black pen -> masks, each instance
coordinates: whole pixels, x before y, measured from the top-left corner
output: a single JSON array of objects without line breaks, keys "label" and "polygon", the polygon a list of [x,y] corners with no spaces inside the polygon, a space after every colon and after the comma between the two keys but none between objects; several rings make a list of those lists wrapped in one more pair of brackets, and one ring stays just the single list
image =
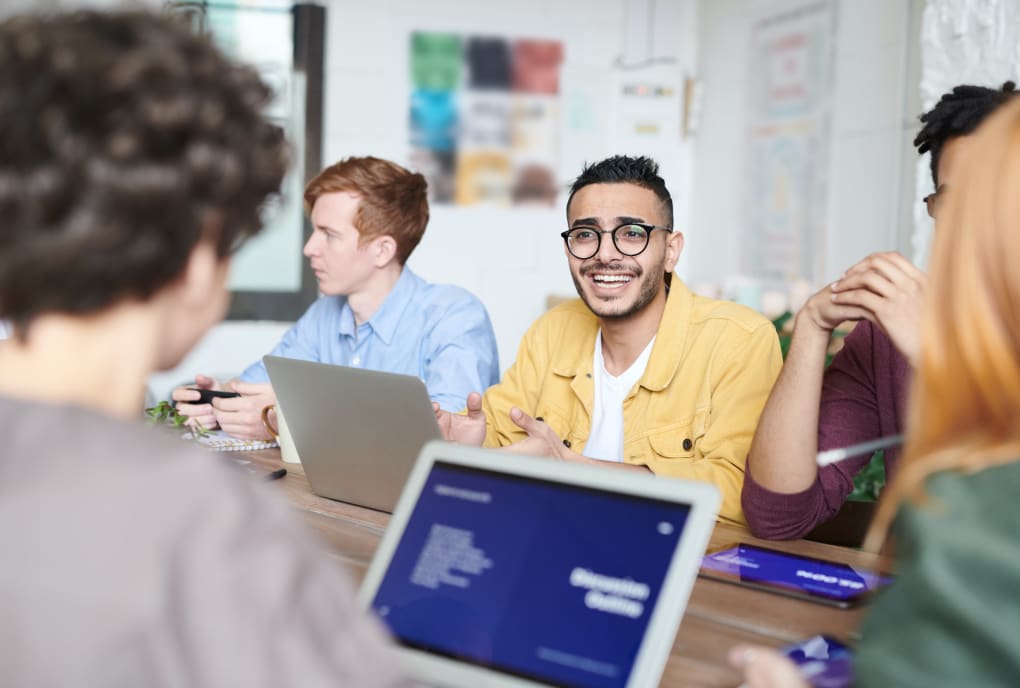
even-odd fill
[{"label": "black pen", "polygon": [[281,468],[265,475],[265,480],[270,481],[276,480],[284,477],[287,473],[287,468]]}]

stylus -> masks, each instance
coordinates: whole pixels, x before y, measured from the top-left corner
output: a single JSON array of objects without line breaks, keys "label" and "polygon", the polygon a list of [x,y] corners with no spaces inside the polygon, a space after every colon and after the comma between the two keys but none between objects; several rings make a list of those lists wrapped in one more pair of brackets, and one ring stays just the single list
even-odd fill
[{"label": "stylus", "polygon": [[865,454],[869,454],[875,451],[902,444],[904,437],[901,433],[841,448],[827,450],[817,453],[817,464],[821,467],[836,463],[848,458]]},{"label": "stylus", "polygon": [[287,475],[287,468],[280,468],[269,473],[265,475],[265,480],[270,481],[282,478]]}]

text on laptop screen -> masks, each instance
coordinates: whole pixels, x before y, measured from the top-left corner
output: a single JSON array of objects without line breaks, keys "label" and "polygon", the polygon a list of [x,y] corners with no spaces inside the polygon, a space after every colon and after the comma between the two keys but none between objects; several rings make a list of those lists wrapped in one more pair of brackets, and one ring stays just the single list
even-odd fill
[{"label": "text on laptop screen", "polygon": [[687,505],[436,462],[423,488],[371,605],[401,644],[553,685],[625,686],[691,508]]}]

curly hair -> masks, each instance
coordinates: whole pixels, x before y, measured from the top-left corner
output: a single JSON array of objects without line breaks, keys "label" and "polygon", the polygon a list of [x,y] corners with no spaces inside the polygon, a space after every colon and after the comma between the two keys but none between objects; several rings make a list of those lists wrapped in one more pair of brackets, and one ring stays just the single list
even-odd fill
[{"label": "curly hair", "polygon": [[666,224],[671,227],[673,223],[673,206],[672,199],[663,179],[659,174],[658,164],[650,158],[643,156],[634,157],[617,155],[585,166],[571,187],[566,206],[568,214],[571,201],[579,190],[589,185],[603,183],[630,183],[652,191],[661,201],[666,218]]},{"label": "curly hair", "polygon": [[920,155],[931,151],[930,166],[934,186],[938,188],[938,167],[942,149],[949,139],[970,134],[996,109],[1015,95],[1015,82],[1007,81],[998,89],[969,85],[961,85],[954,87],[952,91],[944,94],[933,108],[919,117],[923,125],[913,142]]},{"label": "curly hair", "polygon": [[289,160],[282,130],[261,114],[272,94],[253,69],[230,62],[208,39],[194,34],[179,20],[146,13],[85,11],[50,16],[26,15],[0,22],[0,313],[22,333],[33,319],[43,313],[90,314],[125,300],[146,300],[180,274],[193,247],[203,238],[214,240],[218,256],[225,257],[261,228],[260,205],[278,190]]}]

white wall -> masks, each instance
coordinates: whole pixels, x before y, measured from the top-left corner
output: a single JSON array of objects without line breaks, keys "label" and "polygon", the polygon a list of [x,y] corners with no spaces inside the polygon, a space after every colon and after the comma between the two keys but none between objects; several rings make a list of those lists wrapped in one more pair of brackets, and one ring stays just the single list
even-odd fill
[{"label": "white wall", "polygon": [[[914,154],[911,141],[918,127],[916,36],[922,0],[843,0],[837,3],[837,26],[830,126],[828,228],[822,245],[824,252],[822,282],[834,277],[851,264],[874,250],[898,249],[909,254],[909,232],[901,231],[911,223],[914,188]],[[746,133],[745,96],[748,86],[748,58],[752,26],[760,20],[811,3],[807,0],[701,0],[699,10],[700,76],[705,86],[701,127],[697,135],[692,226],[688,233],[688,250],[693,256],[689,278],[695,283],[720,281],[724,276],[741,271],[741,246],[744,217],[741,202]]]},{"label": "white wall", "polygon": [[[323,161],[327,164],[345,156],[370,154],[408,164],[409,36],[415,30],[562,40],[566,48],[560,89],[592,96],[593,118],[603,130],[561,137],[560,181],[565,187],[579,172],[582,164],[617,152],[608,133],[609,85],[617,71],[610,68],[614,60],[637,41],[655,45],[654,56],[674,56],[678,80],[692,72],[696,55],[696,0],[660,0],[654,4],[637,0],[489,0],[480,3],[461,0],[393,0],[384,4],[331,0],[327,4],[326,99]],[[565,227],[564,194],[553,209],[500,209],[435,205],[426,235],[408,263],[418,274],[431,281],[457,284],[472,291],[484,302],[494,323],[503,371],[512,363],[522,334],[544,310],[547,294],[574,295],[559,234]],[[675,173],[667,180],[675,199],[679,225],[689,215],[690,144],[656,152],[656,158]],[[627,26],[626,17],[645,10],[655,6],[654,36]]]},{"label": "white wall", "polygon": [[[922,63],[920,81],[921,98],[925,109],[932,107],[941,95],[959,84],[971,84],[997,88],[1006,80],[1020,81],[1020,0],[928,0],[924,11],[921,32],[921,47]],[[931,221],[918,205],[914,217],[911,244],[918,255],[927,255],[932,229]],[[915,195],[918,200],[933,190],[929,172],[929,155],[917,162],[918,171]]]}]

